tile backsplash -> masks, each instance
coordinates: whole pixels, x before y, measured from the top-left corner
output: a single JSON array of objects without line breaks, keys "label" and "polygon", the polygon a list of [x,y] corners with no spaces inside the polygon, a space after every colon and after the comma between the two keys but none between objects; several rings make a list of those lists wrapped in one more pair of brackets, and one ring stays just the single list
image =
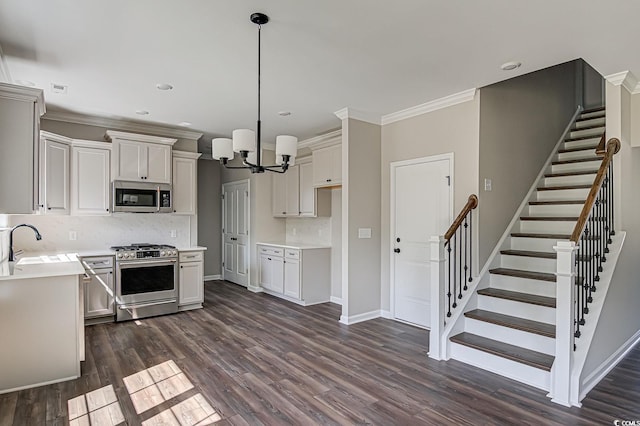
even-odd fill
[{"label": "tile backsplash", "polygon": [[[0,227],[11,227],[23,223],[34,225],[39,230],[43,237],[41,241],[36,240],[32,231],[26,228],[18,230],[14,233],[14,248],[26,251],[46,252],[66,250],[98,250],[112,246],[135,243],[157,243],[168,244],[180,247],[190,246],[190,217],[167,214],[129,214],[125,213],[108,216],[64,216],[42,215],[0,215]],[[171,236],[171,230],[175,230],[175,237]],[[70,239],[75,235],[75,240]]]},{"label": "tile backsplash", "polygon": [[320,218],[286,218],[286,241],[292,243],[301,243],[331,245],[331,217],[322,217]]}]

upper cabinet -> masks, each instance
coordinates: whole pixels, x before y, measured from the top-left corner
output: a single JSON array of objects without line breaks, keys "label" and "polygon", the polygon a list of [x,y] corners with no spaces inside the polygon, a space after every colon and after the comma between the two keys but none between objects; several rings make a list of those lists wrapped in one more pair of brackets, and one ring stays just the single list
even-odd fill
[{"label": "upper cabinet", "polygon": [[272,189],[272,212],[274,217],[306,217],[331,216],[331,198],[330,189],[315,188],[313,184],[313,164],[310,157],[296,159],[297,164],[289,169],[285,174],[273,174]]},{"label": "upper cabinet", "polygon": [[42,90],[8,84],[0,83],[0,183],[0,214],[31,214],[40,205],[38,188],[39,178],[39,155],[40,139],[39,128],[40,116],[46,112]]},{"label": "upper cabinet", "polygon": [[274,217],[288,217],[300,215],[299,204],[299,166],[296,165],[289,168],[286,173],[282,174],[278,173],[273,173],[272,188],[272,212]]},{"label": "upper cabinet", "polygon": [[342,185],[342,166],[341,145],[334,145],[329,147],[319,149],[312,151],[313,175],[313,187],[319,187]]},{"label": "upper cabinet", "polygon": [[47,132],[41,132],[40,161],[40,171],[39,175],[40,179],[40,211],[45,214],[69,214],[70,208],[69,181],[70,183],[70,147],[72,140],[68,138]]},{"label": "upper cabinet", "polygon": [[71,215],[110,215],[110,166],[111,144],[103,142],[73,140],[71,163]]},{"label": "upper cabinet", "polygon": [[197,153],[178,151],[173,151],[173,201],[174,213],[178,214],[193,215],[197,214],[197,159],[202,155]]},{"label": "upper cabinet", "polygon": [[113,142],[112,175],[112,180],[145,181],[156,183],[171,183],[172,162],[171,158],[171,148],[177,139],[134,134],[108,130],[107,137]]}]

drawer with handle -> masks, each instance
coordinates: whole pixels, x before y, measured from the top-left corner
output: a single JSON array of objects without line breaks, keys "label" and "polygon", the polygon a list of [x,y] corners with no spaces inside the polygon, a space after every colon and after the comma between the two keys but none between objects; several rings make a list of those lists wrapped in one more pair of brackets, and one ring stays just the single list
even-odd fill
[{"label": "drawer with handle", "polygon": [[190,251],[188,252],[180,252],[179,257],[179,261],[182,262],[191,262],[202,261],[203,259],[203,253],[201,252],[196,252]]},{"label": "drawer with handle", "polygon": [[267,246],[259,246],[259,252],[260,254],[283,257],[284,251],[282,248]]},{"label": "drawer with handle", "polygon": [[289,259],[300,259],[300,251],[296,249],[286,249],[285,252],[285,257]]},{"label": "drawer with handle", "polygon": [[109,268],[113,267],[113,256],[107,257],[86,257],[82,258],[82,263],[85,269],[94,269]]}]

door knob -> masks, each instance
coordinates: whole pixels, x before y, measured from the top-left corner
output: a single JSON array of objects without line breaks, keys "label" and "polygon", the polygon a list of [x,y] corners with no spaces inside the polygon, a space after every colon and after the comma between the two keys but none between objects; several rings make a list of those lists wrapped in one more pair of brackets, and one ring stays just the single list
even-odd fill
[{"label": "door knob", "polygon": [[394,252],[396,253],[400,253],[401,250],[398,248],[394,248]]}]

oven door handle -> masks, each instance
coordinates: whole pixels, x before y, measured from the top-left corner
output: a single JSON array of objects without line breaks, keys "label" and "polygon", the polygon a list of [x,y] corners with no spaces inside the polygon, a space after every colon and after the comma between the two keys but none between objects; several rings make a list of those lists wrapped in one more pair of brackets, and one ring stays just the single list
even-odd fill
[{"label": "oven door handle", "polygon": [[118,305],[118,309],[122,310],[142,308],[152,306],[166,304],[176,303],[176,302],[175,298],[171,300],[157,301],[148,303],[136,304],[131,304],[127,305],[127,304]]},{"label": "oven door handle", "polygon": [[146,261],[118,262],[118,263],[120,267],[124,267],[150,265],[158,266],[162,264],[167,264],[165,265],[174,264],[177,262],[177,259],[163,259],[165,260],[151,261]]}]

